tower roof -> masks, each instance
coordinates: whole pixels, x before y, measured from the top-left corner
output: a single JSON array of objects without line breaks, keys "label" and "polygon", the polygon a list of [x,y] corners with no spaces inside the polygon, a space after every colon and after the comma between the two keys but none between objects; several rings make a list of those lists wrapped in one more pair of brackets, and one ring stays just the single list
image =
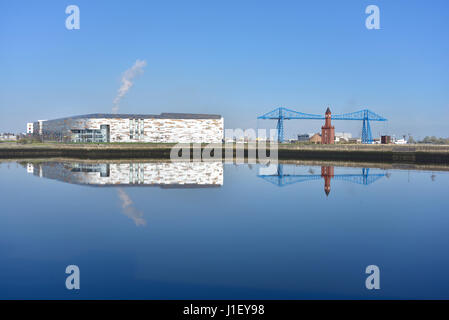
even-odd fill
[{"label": "tower roof", "polygon": [[331,113],[329,106],[326,111],[326,115],[328,113]]}]

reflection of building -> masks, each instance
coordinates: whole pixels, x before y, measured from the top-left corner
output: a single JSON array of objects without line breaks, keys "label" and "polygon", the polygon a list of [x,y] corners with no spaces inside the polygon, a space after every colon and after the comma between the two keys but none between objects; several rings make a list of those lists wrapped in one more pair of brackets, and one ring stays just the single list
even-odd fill
[{"label": "reflection of building", "polygon": [[36,135],[42,135],[45,139],[52,140],[74,142],[141,142],[164,143],[190,143],[194,142],[211,143],[221,143],[223,138],[223,118],[218,115],[195,114],[163,113],[159,115],[136,115],[114,114],[96,114],[84,115],[45,121],[39,121],[33,124],[32,132]]},{"label": "reflection of building", "polygon": [[325,182],[324,184],[324,188],[326,196],[328,196],[330,192],[331,188],[331,180],[334,176],[334,167],[332,166],[321,166],[321,177],[323,177]]},{"label": "reflection of building", "polygon": [[223,185],[223,164],[220,162],[160,162],[138,163],[83,163],[61,162],[45,162],[31,166],[27,165],[28,170],[32,169],[33,173],[42,177],[59,180],[69,183],[102,186],[145,186],[152,185],[164,187],[198,187],[219,186]]},{"label": "reflection of building", "polygon": [[338,174],[334,174],[334,166],[321,166],[321,174],[314,174],[313,169],[307,174],[292,174],[284,171],[284,164],[272,164],[265,168],[260,166],[258,178],[259,177],[277,186],[282,187],[297,183],[324,179],[324,188],[326,196],[329,195],[331,188],[331,179],[336,180],[349,182],[367,186],[387,175],[383,173],[377,174],[370,174],[369,168],[362,168],[362,173]]},{"label": "reflection of building", "polygon": [[334,144],[335,128],[335,127],[331,125],[331,112],[329,107],[328,107],[325,114],[325,124],[322,128],[321,143],[324,144]]},{"label": "reflection of building", "polygon": [[34,173],[34,165],[32,163],[28,163],[27,166],[27,172],[30,173]]}]

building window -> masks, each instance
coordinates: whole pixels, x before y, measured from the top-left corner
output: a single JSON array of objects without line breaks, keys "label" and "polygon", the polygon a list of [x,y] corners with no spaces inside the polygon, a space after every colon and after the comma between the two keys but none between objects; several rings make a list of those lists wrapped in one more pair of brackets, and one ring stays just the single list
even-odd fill
[{"label": "building window", "polygon": [[107,126],[101,126],[100,130],[92,129],[75,129],[71,130],[72,134],[71,138],[72,142],[85,143],[110,142],[109,141],[109,126],[105,125]]},{"label": "building window", "polygon": [[71,165],[71,172],[79,173],[95,173],[99,172],[100,173],[100,177],[109,177],[110,175],[110,165],[108,164],[90,164],[79,163]]},{"label": "building window", "polygon": [[144,184],[145,182],[145,174],[144,176],[145,171],[144,164],[140,163],[131,163],[129,169],[129,184]]},{"label": "building window", "polygon": [[130,139],[142,140],[144,135],[144,119],[130,119],[129,121]]}]

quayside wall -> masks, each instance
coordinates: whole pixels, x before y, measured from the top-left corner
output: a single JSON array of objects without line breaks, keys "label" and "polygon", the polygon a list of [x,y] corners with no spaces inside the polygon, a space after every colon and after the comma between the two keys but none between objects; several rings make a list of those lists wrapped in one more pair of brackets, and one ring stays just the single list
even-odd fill
[{"label": "quayside wall", "polygon": [[[449,146],[431,145],[309,145],[279,144],[278,149],[278,160],[322,160],[345,161],[366,161],[380,163],[440,164],[449,164]],[[0,148],[0,158],[6,159],[37,158],[64,158],[89,159],[169,159],[174,144],[100,144],[96,145],[88,144],[34,144],[24,145],[1,143]],[[215,145],[231,151],[234,156],[241,156],[236,149],[243,148],[244,157],[255,154],[252,150],[253,146],[243,145],[220,145]],[[186,151],[190,149],[190,156],[194,153],[191,145],[184,145]],[[225,151],[221,152],[224,158]],[[267,151],[269,155],[269,145]]]}]

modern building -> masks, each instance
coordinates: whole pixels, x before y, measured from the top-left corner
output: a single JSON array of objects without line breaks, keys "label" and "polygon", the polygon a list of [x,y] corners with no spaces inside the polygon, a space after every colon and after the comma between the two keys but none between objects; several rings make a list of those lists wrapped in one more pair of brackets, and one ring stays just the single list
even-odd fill
[{"label": "modern building", "polygon": [[33,124],[33,134],[43,136],[44,139],[66,142],[138,142],[161,143],[221,143],[223,139],[224,127],[224,119],[219,115],[175,113],[163,113],[159,115],[113,114],[96,114],[82,115],[46,121],[40,120]]},{"label": "modern building", "polygon": [[334,144],[335,142],[335,127],[331,125],[331,112],[329,107],[328,107],[325,114],[325,124],[322,128],[321,143],[324,144]]}]

